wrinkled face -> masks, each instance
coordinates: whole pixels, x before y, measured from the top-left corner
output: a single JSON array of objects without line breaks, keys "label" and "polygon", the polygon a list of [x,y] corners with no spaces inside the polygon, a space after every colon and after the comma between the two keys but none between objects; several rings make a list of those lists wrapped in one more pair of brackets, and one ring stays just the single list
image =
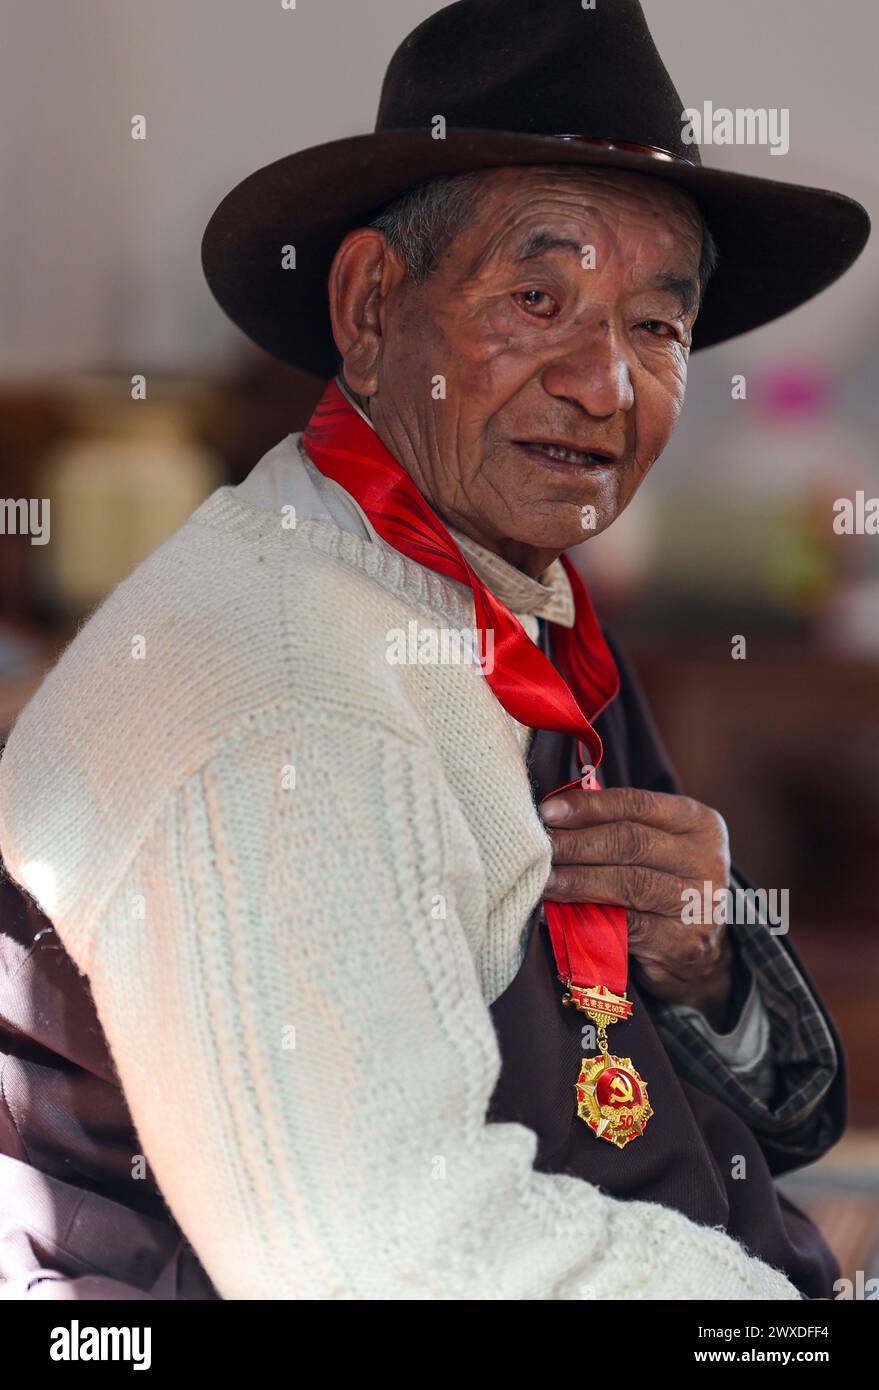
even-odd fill
[{"label": "wrinkled face", "polygon": [[[560,170],[551,166],[489,170],[477,220],[457,236],[421,285],[385,265],[376,315],[373,356],[360,343],[344,358],[348,385],[369,398],[368,410],[378,432],[445,520],[534,574],[558,552],[605,529],[620,514],[667,443],[683,404],[690,339],[697,308],[702,221],[685,193],[648,177],[615,171]],[[444,397],[431,388],[438,377],[444,381]]]}]

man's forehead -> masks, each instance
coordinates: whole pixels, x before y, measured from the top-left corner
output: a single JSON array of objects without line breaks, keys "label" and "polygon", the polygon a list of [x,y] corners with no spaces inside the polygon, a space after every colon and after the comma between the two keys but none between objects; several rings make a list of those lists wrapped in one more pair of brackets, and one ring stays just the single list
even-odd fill
[{"label": "man's forehead", "polygon": [[[629,287],[667,289],[679,296],[685,314],[699,306],[698,267],[701,245],[701,216],[694,202],[684,193],[644,176],[613,170],[571,170],[554,166],[524,166],[487,171],[476,202],[476,217],[456,239],[446,263],[446,273],[473,283],[493,274],[555,253],[582,259],[584,246],[611,236],[613,260],[620,247],[613,245],[621,227],[635,232],[625,248],[624,269]],[[680,201],[676,206],[672,196],[680,194]]]},{"label": "man's forehead", "polygon": [[685,191],[643,174],[617,170],[560,168],[549,166],[527,166],[486,171],[476,224],[484,230],[492,226],[496,237],[503,238],[505,251],[514,250],[518,259],[550,248],[553,235],[565,242],[562,226],[551,231],[541,223],[571,223],[569,241],[575,243],[574,224],[625,224],[637,229],[651,230],[662,240],[698,240],[702,220],[697,206]]}]

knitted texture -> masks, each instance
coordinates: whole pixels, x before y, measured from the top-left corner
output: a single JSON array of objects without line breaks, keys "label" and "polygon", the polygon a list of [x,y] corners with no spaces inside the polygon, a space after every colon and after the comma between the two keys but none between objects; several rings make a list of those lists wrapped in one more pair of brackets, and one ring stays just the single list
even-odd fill
[{"label": "knitted texture", "polygon": [[535,1172],[536,1137],[522,1125],[484,1123],[501,1064],[488,1006],[513,979],[522,960],[526,927],[550,868],[550,843],[532,801],[524,754],[529,734],[503,711],[476,664],[391,664],[387,634],[408,626],[471,628],[475,617],[469,591],[381,545],[311,518],[288,530],[282,518],[221,487],[107,599],[74,638],[16,722],[0,765],[0,850],[11,876],[35,893],[91,987],[144,1152],[175,1216],[224,1298],[411,1299],[800,1299],[785,1276],[752,1257],[728,1236],[655,1204],[614,1199],[576,1178]]}]

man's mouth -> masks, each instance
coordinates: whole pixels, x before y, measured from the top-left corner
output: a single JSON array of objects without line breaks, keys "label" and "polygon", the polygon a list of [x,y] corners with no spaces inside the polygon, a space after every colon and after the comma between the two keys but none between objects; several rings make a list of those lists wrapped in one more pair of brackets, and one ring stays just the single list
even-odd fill
[{"label": "man's mouth", "polygon": [[528,452],[553,461],[582,466],[605,466],[613,464],[615,460],[611,453],[600,450],[584,450],[546,441],[515,440],[516,446]]}]

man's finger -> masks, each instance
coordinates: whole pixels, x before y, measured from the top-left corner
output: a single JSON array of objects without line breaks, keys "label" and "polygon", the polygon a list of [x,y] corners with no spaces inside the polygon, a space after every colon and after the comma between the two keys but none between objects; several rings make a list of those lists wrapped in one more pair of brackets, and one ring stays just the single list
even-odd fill
[{"label": "man's finger", "polygon": [[593,866],[572,865],[553,867],[545,886],[545,897],[552,901],[617,904],[647,913],[656,913],[680,920],[685,903],[683,892],[696,888],[701,895],[704,886],[674,874],[637,866]]},{"label": "man's finger", "polygon": [[638,788],[611,788],[604,790],[587,790],[579,786],[557,793],[540,803],[539,810],[547,825],[569,828],[582,828],[603,823],[625,820],[635,821],[674,833],[686,831],[699,821],[705,809],[698,802],[689,797],[666,793],[653,792]]},{"label": "man's finger", "polygon": [[631,909],[628,914],[628,951],[637,961],[653,985],[664,983],[671,985],[703,978],[714,970],[721,953],[724,936],[722,929],[710,928],[684,927],[680,922],[657,913],[643,913]]},{"label": "man's finger", "polygon": [[643,866],[703,881],[707,878],[720,880],[726,878],[726,867],[720,853],[712,856],[707,851],[704,837],[679,835],[646,826],[642,823],[624,820],[578,829],[554,829],[552,835],[552,859],[554,864],[611,865]]},{"label": "man's finger", "polygon": [[730,940],[724,928],[686,929],[678,923],[654,914],[629,913],[629,947],[634,963],[633,975],[636,982],[654,996],[672,1002],[688,1004],[700,1010],[720,1030],[726,1027],[729,998],[732,990],[732,965]]}]

